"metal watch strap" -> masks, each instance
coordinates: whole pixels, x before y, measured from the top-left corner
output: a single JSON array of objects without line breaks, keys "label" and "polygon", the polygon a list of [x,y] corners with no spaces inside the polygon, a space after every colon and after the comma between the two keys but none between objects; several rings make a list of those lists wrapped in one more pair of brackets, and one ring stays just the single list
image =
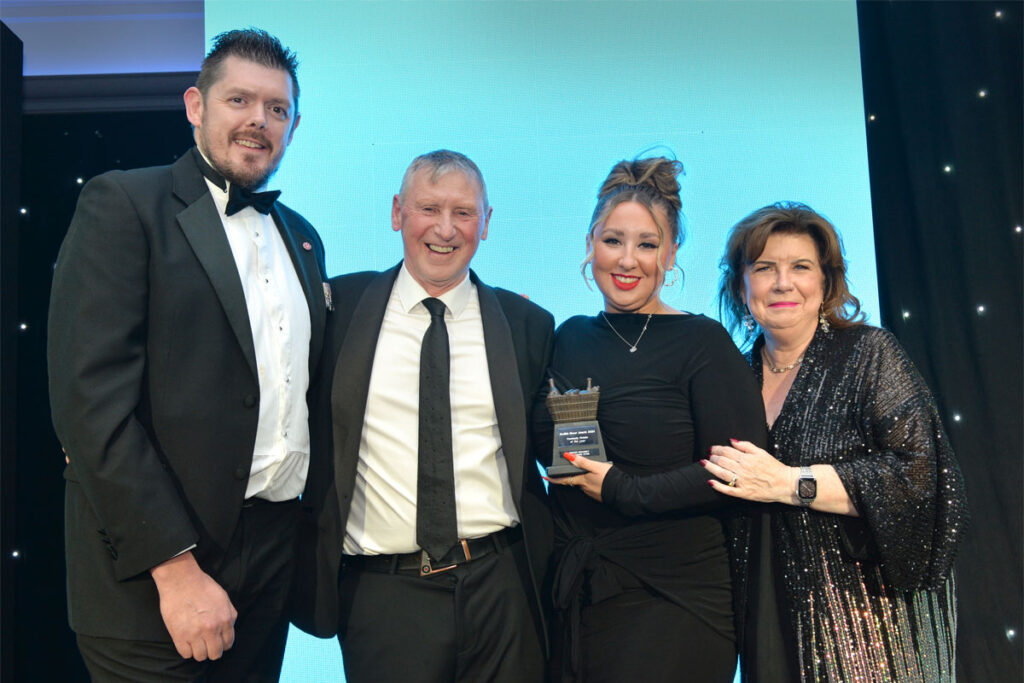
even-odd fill
[{"label": "metal watch strap", "polygon": [[[810,466],[805,466],[800,467],[800,474],[798,480],[796,493],[798,501],[802,507],[809,507],[815,499],[817,494],[816,479]],[[806,498],[801,491],[801,484],[805,479],[814,482],[814,494]]]}]

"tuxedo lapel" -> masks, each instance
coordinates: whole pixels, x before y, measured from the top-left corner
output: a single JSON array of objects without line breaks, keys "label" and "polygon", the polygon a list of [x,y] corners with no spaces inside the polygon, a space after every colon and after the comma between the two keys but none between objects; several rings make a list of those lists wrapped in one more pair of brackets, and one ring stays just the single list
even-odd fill
[{"label": "tuxedo lapel", "polygon": [[394,282],[401,264],[381,273],[367,286],[353,312],[342,344],[336,358],[331,393],[331,405],[333,429],[333,451],[335,458],[335,483],[341,517],[340,529],[344,529],[354,485],[359,446],[375,352],[383,320]]},{"label": "tuxedo lapel", "polygon": [[309,358],[309,373],[311,378],[315,373],[321,351],[326,314],[325,297],[320,267],[311,240],[299,230],[289,224],[279,207],[275,206],[272,212],[272,216],[290,256],[301,286],[306,298],[310,315],[311,331]]},{"label": "tuxedo lapel", "polygon": [[471,273],[478,294],[492,394],[502,443],[502,448],[507,464],[512,493],[518,510],[523,486],[524,468],[524,454],[526,450],[526,416],[515,348],[511,328],[500,304],[492,289],[481,282]]},{"label": "tuxedo lapel", "polygon": [[206,273],[220,301],[230,325],[236,336],[254,377],[258,376],[253,338],[242,286],[232,252],[214,201],[197,166],[190,155],[185,155],[172,166],[172,173],[174,193],[188,206],[177,215],[177,221],[199,262]]}]

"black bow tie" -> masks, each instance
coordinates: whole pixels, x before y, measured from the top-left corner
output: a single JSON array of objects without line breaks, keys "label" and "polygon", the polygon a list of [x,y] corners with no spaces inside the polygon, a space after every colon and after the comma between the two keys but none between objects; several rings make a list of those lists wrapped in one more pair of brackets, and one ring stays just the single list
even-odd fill
[{"label": "black bow tie", "polygon": [[225,211],[226,216],[231,216],[248,206],[252,206],[257,211],[266,215],[270,214],[275,202],[280,195],[280,191],[253,192],[238,186],[234,183],[229,184],[222,174],[208,164],[197,148],[193,148],[194,157],[203,175],[221,189],[228,191],[229,196]]},{"label": "black bow tie", "polygon": [[270,214],[274,204],[280,194],[280,190],[260,192],[251,192],[232,183],[229,189],[229,196],[225,211],[226,216],[231,216],[248,206],[263,214]]}]

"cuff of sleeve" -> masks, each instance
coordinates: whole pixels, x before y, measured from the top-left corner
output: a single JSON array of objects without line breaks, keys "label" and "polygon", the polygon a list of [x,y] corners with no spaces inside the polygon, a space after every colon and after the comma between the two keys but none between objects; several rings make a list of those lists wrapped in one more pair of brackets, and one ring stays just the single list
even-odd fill
[{"label": "cuff of sleeve", "polygon": [[172,559],[177,557],[196,548],[197,544],[193,543],[191,545],[176,553],[168,559]]},{"label": "cuff of sleeve", "polygon": [[602,483],[601,494],[602,501],[606,504],[614,506],[617,501],[620,488],[624,475],[621,469],[613,466],[608,470]]},{"label": "cuff of sleeve", "polygon": [[843,462],[840,462],[831,464],[840,480],[848,497],[858,511],[862,511],[862,505],[855,481],[855,475],[853,463]]}]

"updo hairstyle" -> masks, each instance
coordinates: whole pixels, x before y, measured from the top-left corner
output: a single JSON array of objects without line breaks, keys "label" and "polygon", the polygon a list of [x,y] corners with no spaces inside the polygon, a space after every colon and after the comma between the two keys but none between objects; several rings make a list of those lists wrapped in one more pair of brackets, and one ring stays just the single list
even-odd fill
[{"label": "updo hairstyle", "polygon": [[721,275],[719,297],[719,315],[730,331],[735,333],[748,311],[743,296],[745,288],[744,276],[746,269],[763,253],[768,238],[774,234],[808,235],[814,243],[825,280],[823,301],[821,310],[831,327],[841,329],[864,323],[865,318],[859,300],[849,291],[843,247],[839,235],[830,221],[806,205],[798,202],[783,201],[758,209],[741,220],[731,229],[724,254],[720,262]]},{"label": "updo hairstyle", "polygon": [[[586,278],[585,268],[593,259],[593,237],[613,210],[619,205],[626,202],[637,202],[647,209],[656,225],[661,239],[658,250],[658,267],[663,273],[662,251],[667,240],[679,247],[685,238],[681,212],[680,186],[677,177],[684,173],[682,162],[659,156],[621,161],[614,165],[598,192],[598,202],[593,213],[588,234],[588,253],[580,268]],[[656,207],[661,208],[667,220],[667,225],[655,210]]]}]

